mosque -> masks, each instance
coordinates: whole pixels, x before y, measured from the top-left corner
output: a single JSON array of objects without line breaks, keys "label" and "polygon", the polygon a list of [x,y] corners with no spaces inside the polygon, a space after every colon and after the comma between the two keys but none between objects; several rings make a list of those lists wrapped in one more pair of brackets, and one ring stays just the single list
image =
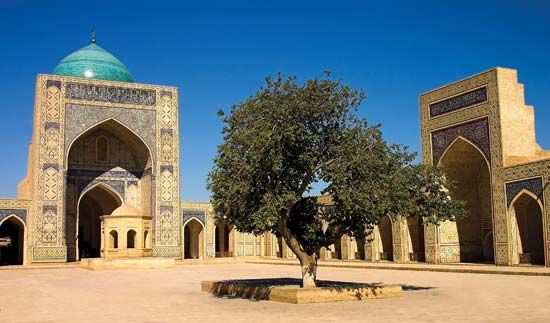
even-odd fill
[{"label": "mosque", "polygon": [[[292,253],[283,241],[270,234],[255,236],[238,232],[228,224],[214,221],[212,206],[207,202],[180,201],[180,152],[178,118],[178,90],[174,87],[135,83],[131,74],[121,61],[98,45],[93,36],[92,43],[66,56],[50,74],[38,74],[36,82],[33,133],[29,148],[27,174],[18,185],[17,199],[0,199],[0,265],[63,262],[73,262],[85,258],[135,258],[158,257],[174,258],[263,257],[293,258]],[[541,149],[535,139],[533,107],[524,104],[523,84],[518,83],[516,70],[496,68],[420,95],[422,152],[424,163],[441,165],[457,184],[455,196],[466,201],[469,217],[454,223],[445,223],[438,227],[424,225],[421,218],[383,219],[366,241],[359,241],[344,237],[320,254],[321,259],[440,263],[477,262],[511,266],[523,264],[550,265],[550,210],[545,203],[550,200],[547,179],[550,175],[550,152]]]}]

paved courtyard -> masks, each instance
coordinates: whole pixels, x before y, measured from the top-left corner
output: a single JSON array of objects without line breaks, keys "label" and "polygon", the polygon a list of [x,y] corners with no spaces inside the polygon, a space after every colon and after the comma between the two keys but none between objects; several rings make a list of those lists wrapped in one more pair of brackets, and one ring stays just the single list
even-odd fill
[{"label": "paved courtyard", "polygon": [[78,268],[4,270],[0,271],[0,322],[358,322],[404,322],[408,321],[457,322],[541,322],[550,320],[550,277],[428,272],[319,267],[319,279],[380,283],[394,283],[406,285],[406,291],[402,298],[322,304],[302,304],[298,305],[237,299],[220,299],[200,291],[200,281],[231,278],[297,277],[299,268],[293,266],[235,263],[225,264],[181,265],[169,270],[140,270],[90,271]]}]

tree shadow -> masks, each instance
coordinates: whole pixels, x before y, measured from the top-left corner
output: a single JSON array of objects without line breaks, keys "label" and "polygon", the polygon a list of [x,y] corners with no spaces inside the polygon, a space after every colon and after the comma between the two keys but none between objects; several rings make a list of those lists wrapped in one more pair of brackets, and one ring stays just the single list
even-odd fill
[{"label": "tree shadow", "polygon": [[[295,289],[302,287],[302,280],[294,278],[265,278],[261,279],[238,279],[213,282],[209,292],[216,297],[223,298],[243,298],[256,301],[263,300],[269,300],[271,292],[273,288]],[[381,287],[387,286],[381,282],[373,283],[364,283],[326,280],[317,280],[317,288],[332,292],[353,294],[358,299],[364,299],[367,288],[371,294],[383,293]],[[435,287],[408,285],[401,285],[402,290],[406,292],[432,289]]]},{"label": "tree shadow", "polygon": [[419,286],[402,284],[401,286],[403,291],[413,291],[426,290],[430,290],[435,288],[437,287],[423,286]]}]

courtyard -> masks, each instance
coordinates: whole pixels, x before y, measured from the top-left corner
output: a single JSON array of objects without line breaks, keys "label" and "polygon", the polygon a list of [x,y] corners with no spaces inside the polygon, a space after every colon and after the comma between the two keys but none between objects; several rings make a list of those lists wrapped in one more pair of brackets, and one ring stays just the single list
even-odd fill
[{"label": "courtyard", "polygon": [[305,304],[297,305],[263,301],[252,301],[240,299],[221,299],[200,291],[200,281],[236,278],[299,277],[298,266],[258,264],[235,262],[212,264],[183,264],[167,270],[131,270],[91,271],[75,267],[44,269],[17,269],[1,270],[0,322],[9,322],[344,322],[419,322],[487,322],[491,321],[508,322],[540,322],[546,320],[550,314],[548,303],[550,296],[550,277],[390,270],[377,269],[320,267],[318,279],[394,284],[402,284],[405,292],[402,298],[320,304]]}]

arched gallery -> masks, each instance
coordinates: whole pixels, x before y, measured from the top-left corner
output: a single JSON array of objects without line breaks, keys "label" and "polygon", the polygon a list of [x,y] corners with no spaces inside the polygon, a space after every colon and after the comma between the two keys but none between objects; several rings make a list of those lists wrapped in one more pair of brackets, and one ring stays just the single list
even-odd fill
[{"label": "arched gallery", "polygon": [[[212,208],[208,202],[188,202],[180,200],[180,151],[178,115],[178,91],[174,87],[135,83],[123,63],[93,42],[63,59],[51,74],[37,75],[32,139],[29,147],[27,176],[19,183],[17,199],[0,199],[0,265],[16,265],[45,262],[70,262],[88,258],[119,258],[164,257],[191,259],[218,257],[268,257],[293,258],[292,253],[282,240],[271,234],[256,236],[239,232],[229,223],[214,220]],[[453,198],[465,200],[468,216],[456,222],[447,222],[438,227],[425,225],[421,217],[383,218],[366,240],[343,237],[321,252],[321,259],[442,263],[495,263],[499,265],[550,265],[550,213],[545,206],[550,197],[546,188],[550,169],[550,153],[541,149],[535,139],[534,108],[525,104],[523,85],[518,83],[516,70],[496,68],[425,93],[420,96],[421,133],[423,162],[441,166],[457,186],[452,192]],[[330,197],[321,197],[325,204],[330,206]]]}]

